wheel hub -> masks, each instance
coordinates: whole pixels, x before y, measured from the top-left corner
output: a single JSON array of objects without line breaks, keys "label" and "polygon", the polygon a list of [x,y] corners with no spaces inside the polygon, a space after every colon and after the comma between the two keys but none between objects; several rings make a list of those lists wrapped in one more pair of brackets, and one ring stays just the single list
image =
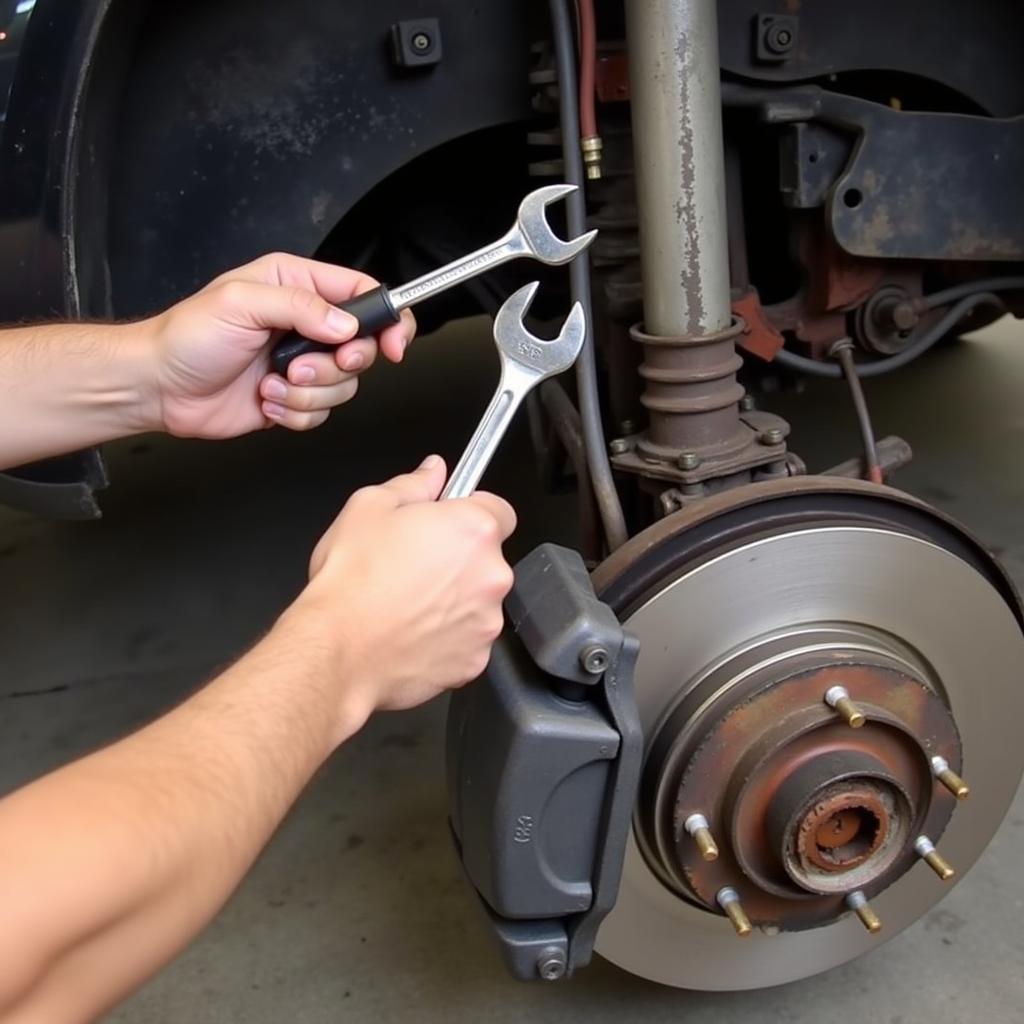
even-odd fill
[{"label": "wheel hub", "polygon": [[[718,913],[717,895],[723,887],[735,888],[753,924],[793,931],[836,919],[845,912],[844,897],[857,889],[872,893],[888,885],[915,864],[912,844],[918,833],[940,838],[957,801],[933,782],[929,759],[937,752],[958,769],[961,761],[960,743],[952,717],[938,693],[923,680],[924,667],[912,668],[882,635],[824,625],[787,637],[768,637],[711,671],[666,718],[651,746],[638,807],[637,824],[651,868],[682,896]],[[706,861],[685,825],[696,814],[702,815],[720,847],[717,860]],[[835,685],[856,696],[861,725],[853,729],[823,697]]]}]

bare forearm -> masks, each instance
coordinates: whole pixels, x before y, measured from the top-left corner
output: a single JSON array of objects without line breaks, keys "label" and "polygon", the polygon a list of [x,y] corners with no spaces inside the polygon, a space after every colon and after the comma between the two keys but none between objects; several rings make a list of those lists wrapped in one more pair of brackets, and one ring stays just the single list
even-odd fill
[{"label": "bare forearm", "polygon": [[152,376],[144,325],[63,324],[0,330],[0,468],[7,468],[152,429],[155,398],[148,384]]},{"label": "bare forearm", "polygon": [[0,803],[0,905],[6,909],[0,925],[0,960],[6,964],[0,987],[0,1020],[64,1022],[88,1019],[113,1004],[180,951],[222,906],[309,779],[338,743],[361,725],[366,715],[355,696],[341,708],[329,685],[337,670],[337,656],[306,633],[302,617],[286,616],[270,635],[235,666],[182,706],[133,736],[44,779]]}]

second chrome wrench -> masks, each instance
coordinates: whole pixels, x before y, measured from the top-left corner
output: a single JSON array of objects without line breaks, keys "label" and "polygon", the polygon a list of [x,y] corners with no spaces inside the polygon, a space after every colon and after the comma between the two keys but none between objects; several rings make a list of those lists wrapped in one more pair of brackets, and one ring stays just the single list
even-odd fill
[{"label": "second chrome wrench", "polygon": [[493,457],[520,404],[529,392],[544,380],[570,368],[579,356],[586,339],[586,321],[581,303],[575,303],[558,336],[550,341],[539,339],[525,328],[524,318],[540,283],[534,282],[521,288],[506,300],[496,316],[493,331],[501,362],[501,377],[497,391],[461,459],[454,469],[442,494],[441,499],[466,497],[474,491]]},{"label": "second chrome wrench", "polygon": [[[398,322],[402,310],[513,259],[529,257],[549,265],[561,265],[570,261],[590,245],[597,233],[593,230],[569,242],[559,238],[549,226],[546,215],[547,206],[573,192],[577,186],[561,184],[543,187],[528,194],[520,204],[515,224],[502,238],[439,269],[393,290],[381,286],[338,306],[359,320],[358,337],[368,337]],[[271,359],[273,369],[284,377],[293,359],[308,353],[333,351],[337,346],[311,341],[294,332],[285,336],[275,347]]]}]

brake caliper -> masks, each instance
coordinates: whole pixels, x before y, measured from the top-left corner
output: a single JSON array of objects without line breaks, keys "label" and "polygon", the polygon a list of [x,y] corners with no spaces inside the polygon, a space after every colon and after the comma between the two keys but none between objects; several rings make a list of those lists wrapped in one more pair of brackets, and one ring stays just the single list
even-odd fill
[{"label": "brake caliper", "polygon": [[462,865],[484,906],[510,972],[517,978],[556,980],[589,963],[598,926],[615,903],[635,800],[642,757],[642,733],[633,694],[633,674],[640,644],[623,629],[612,609],[597,599],[579,553],[547,543],[517,564],[515,585],[506,602],[508,624],[482,679],[452,697],[448,723],[448,775],[451,824]]}]

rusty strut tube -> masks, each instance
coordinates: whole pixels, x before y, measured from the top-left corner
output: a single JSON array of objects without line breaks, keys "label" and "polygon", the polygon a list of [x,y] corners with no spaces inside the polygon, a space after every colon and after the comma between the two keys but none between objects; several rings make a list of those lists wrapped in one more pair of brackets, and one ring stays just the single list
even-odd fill
[{"label": "rusty strut tube", "polygon": [[706,455],[724,455],[746,444],[748,434],[740,420],[739,402],[744,393],[735,376],[742,363],[734,345],[739,330],[731,314],[716,0],[628,0],[626,5],[644,301],[644,325],[633,330],[633,338],[644,346],[644,361],[640,372],[646,383],[642,401],[649,413],[649,435],[638,444],[638,453],[649,460],[673,461],[682,450],[699,449]]}]

